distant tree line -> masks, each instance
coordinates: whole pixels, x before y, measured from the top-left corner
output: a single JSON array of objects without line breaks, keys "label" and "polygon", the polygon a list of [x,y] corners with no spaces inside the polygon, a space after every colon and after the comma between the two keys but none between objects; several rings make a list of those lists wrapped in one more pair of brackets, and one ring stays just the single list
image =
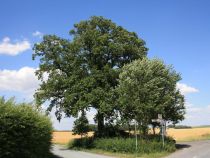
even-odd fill
[{"label": "distant tree line", "polygon": [[183,125],[169,125],[166,127],[170,128],[179,129],[186,129],[193,128],[191,126]]}]

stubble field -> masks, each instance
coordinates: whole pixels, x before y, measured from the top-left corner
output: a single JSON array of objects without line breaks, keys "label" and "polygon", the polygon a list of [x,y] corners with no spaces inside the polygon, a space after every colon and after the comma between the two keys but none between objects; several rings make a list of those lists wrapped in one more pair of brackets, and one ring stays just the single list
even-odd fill
[{"label": "stubble field", "polygon": [[197,140],[210,139],[210,127],[206,127],[208,128],[198,128],[182,129],[172,129],[172,128],[167,130],[167,134],[170,136],[171,136],[177,141],[190,141]]},{"label": "stubble field", "polygon": [[[207,128],[200,128],[182,129],[171,129],[173,128],[167,129],[167,134],[168,136],[172,136],[176,141],[190,141],[197,140],[210,139],[210,127],[205,127]],[[53,143],[64,144],[68,143],[71,139],[77,138],[81,138],[80,137],[79,135],[73,135],[71,131],[54,131],[53,134]],[[92,136],[93,134],[93,132],[89,132],[88,135],[88,136]]]},{"label": "stubble field", "polygon": [[[65,144],[69,142],[71,140],[76,138],[80,138],[82,136],[78,135],[73,135],[73,132],[69,131],[54,131],[53,133],[53,137],[52,142],[54,143],[61,144]],[[89,132],[88,135],[88,136],[92,136],[93,134],[93,132]]]}]

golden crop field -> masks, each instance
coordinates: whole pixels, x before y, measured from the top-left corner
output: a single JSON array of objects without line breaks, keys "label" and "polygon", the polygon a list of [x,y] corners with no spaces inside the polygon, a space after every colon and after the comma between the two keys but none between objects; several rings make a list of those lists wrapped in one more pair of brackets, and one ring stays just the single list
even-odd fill
[{"label": "golden crop field", "polygon": [[177,141],[185,141],[192,140],[203,139],[207,136],[210,137],[210,127],[206,128],[198,128],[182,129],[175,129],[171,128],[167,130],[167,134],[170,136],[171,136]]},{"label": "golden crop field", "polygon": [[[206,128],[200,128],[182,129],[171,129],[173,128],[167,129],[167,134],[168,136],[172,136],[176,141],[182,141],[195,140],[205,138],[205,136],[208,136],[210,139],[210,127]],[[80,136],[78,135],[73,135],[72,132],[68,131],[56,131],[54,132],[53,133],[53,143],[65,144],[69,142],[72,139],[76,138],[80,138]],[[93,134],[93,132],[89,132],[88,135],[88,136],[92,136]]]},{"label": "golden crop field", "polygon": [[[82,136],[78,135],[73,135],[71,131],[54,131],[53,133],[53,137],[52,142],[54,143],[65,144],[69,142],[71,140],[76,138],[80,138]],[[93,132],[89,132],[88,135],[88,136],[92,136],[93,134]]]}]

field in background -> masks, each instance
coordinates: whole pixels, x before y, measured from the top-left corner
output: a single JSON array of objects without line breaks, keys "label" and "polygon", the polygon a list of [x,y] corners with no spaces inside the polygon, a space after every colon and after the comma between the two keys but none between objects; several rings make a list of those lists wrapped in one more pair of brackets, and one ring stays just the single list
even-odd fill
[{"label": "field in background", "polygon": [[[195,140],[210,139],[210,127],[205,127],[201,128],[195,127],[197,128],[183,129],[172,129],[174,128],[167,129],[167,133],[168,135],[173,137],[176,141],[191,141]],[[53,143],[65,144],[69,142],[72,139],[76,138],[80,138],[80,136],[78,135],[73,135],[72,132],[68,131],[56,131],[54,132],[53,133]],[[89,132],[88,135],[88,136],[92,136],[93,134],[93,132]]]},{"label": "field in background", "polygon": [[[54,131],[53,134],[53,139],[52,141],[53,143],[64,144],[68,143],[69,141],[76,138],[80,138],[82,136],[78,135],[73,135],[71,131]],[[88,135],[88,136],[92,136],[93,134],[93,132],[89,132]]]},{"label": "field in background", "polygon": [[210,127],[195,127],[197,128],[181,129],[175,129],[171,128],[167,130],[167,134],[170,136],[171,136],[177,141],[191,141],[195,140],[210,139]]}]

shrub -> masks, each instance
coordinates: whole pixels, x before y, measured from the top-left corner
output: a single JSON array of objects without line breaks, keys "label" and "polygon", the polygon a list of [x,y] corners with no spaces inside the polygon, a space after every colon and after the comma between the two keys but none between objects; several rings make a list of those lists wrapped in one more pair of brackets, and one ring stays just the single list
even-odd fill
[{"label": "shrub", "polygon": [[78,149],[76,150],[83,149],[89,149],[94,148],[94,138],[92,137],[85,137],[81,138],[77,138],[73,140],[70,141],[68,145],[68,148],[73,149]]},{"label": "shrub", "polygon": [[89,124],[89,130],[91,131],[95,131],[93,132],[97,131],[97,125],[93,124]]},{"label": "shrub", "polygon": [[[95,138],[91,137],[93,138],[88,138],[76,139],[72,141],[70,141],[69,146],[69,148],[74,149],[78,149],[83,148],[90,149],[94,148],[95,149],[100,149],[106,151],[122,153],[135,153],[136,151],[135,142],[135,138],[123,138],[119,137],[111,138]],[[137,153],[141,154],[148,153],[155,153],[165,151],[170,152],[175,151],[175,144],[173,139],[166,136],[165,145],[164,149],[162,146],[162,142],[160,136],[152,136],[146,139],[142,139],[138,140],[138,144]]]},{"label": "shrub", "polygon": [[86,134],[90,131],[89,127],[89,123],[88,120],[86,116],[86,114],[83,110],[82,113],[80,117],[74,121],[74,126],[72,131],[74,136],[75,135],[77,134],[81,135],[81,137],[85,135],[88,135]]},{"label": "shrub", "polygon": [[37,111],[31,106],[27,104],[17,104],[11,99],[7,101],[0,97],[0,158],[43,158],[48,157],[49,152],[51,144],[51,138],[52,126],[49,118],[43,115]]},{"label": "shrub", "polygon": [[105,124],[103,131],[103,133],[99,133],[99,131],[97,130],[95,131],[94,136],[97,137],[102,137],[100,136],[106,137],[110,137],[108,138],[113,137],[128,137],[129,135],[129,133],[119,128],[119,126],[114,125],[110,124],[106,123],[108,124]]}]

